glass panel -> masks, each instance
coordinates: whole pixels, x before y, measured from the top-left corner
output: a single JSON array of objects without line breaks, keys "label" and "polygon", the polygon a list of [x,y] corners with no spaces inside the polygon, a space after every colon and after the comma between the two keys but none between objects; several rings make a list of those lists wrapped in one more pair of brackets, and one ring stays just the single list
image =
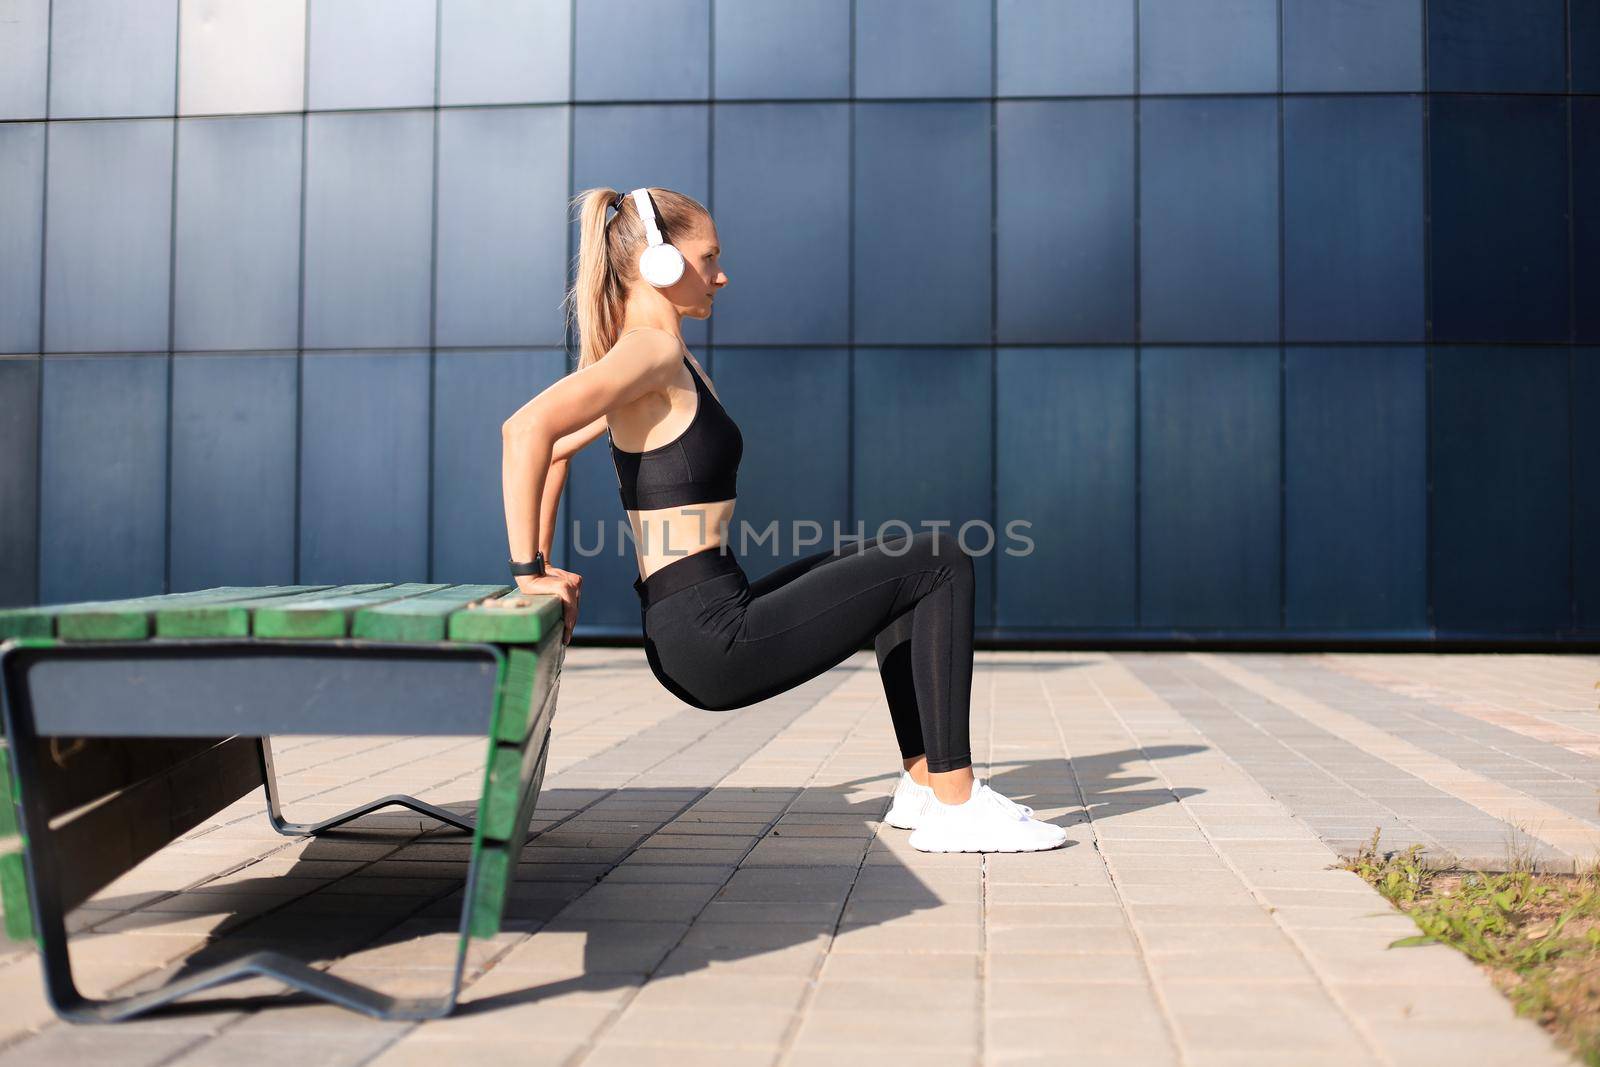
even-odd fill
[{"label": "glass panel", "polygon": [[1521,0],[1513,5],[1500,0],[1430,0],[1427,13],[1429,89],[1436,92],[1562,92],[1566,83],[1565,0]]},{"label": "glass panel", "polygon": [[1434,349],[1432,441],[1433,539],[1435,625],[1442,631],[1550,632],[1571,627],[1570,547],[1569,354],[1566,349],[1470,347]]},{"label": "glass panel", "polygon": [[849,257],[850,253],[849,122],[848,104],[719,104],[715,109],[714,163],[717,200],[715,215],[722,255],[719,260],[730,281],[716,296],[713,317],[717,341],[771,344],[843,344],[849,341]]},{"label": "glass panel", "polygon": [[1071,101],[1002,101],[997,108],[998,195],[996,283],[1000,339],[1014,342],[1133,341],[1135,334],[1134,102],[1075,100]]},{"label": "glass panel", "polygon": [[40,544],[39,597],[45,603],[162,594],[166,551],[167,357],[158,354],[45,358],[43,362],[40,505],[41,528],[49,533]]},{"label": "glass panel", "polygon": [[1421,341],[1424,336],[1423,120],[1420,97],[1294,97],[1284,99],[1285,173],[1285,311],[1287,336],[1296,340]]},{"label": "glass panel", "polygon": [[997,625],[1004,627],[1131,627],[1136,624],[1135,361],[1133,348],[1038,349],[1014,348],[997,351],[996,444]]},{"label": "glass panel", "polygon": [[1574,468],[1572,484],[1579,488],[1572,502],[1575,510],[1573,555],[1577,627],[1591,631],[1600,630],[1600,495],[1591,488],[1600,484],[1600,421],[1591,416],[1600,409],[1600,348],[1578,348],[1573,350],[1572,410],[1579,414],[1572,424]]},{"label": "glass panel", "polygon": [[0,359],[0,410],[6,413],[0,420],[0,452],[7,460],[0,464],[0,607],[25,606],[37,603],[38,444],[39,382],[39,361],[37,357]]},{"label": "glass panel", "polygon": [[704,99],[709,98],[710,0],[586,0],[576,8],[576,100],[625,100]]},{"label": "glass panel", "polygon": [[173,119],[50,123],[47,211],[46,301],[44,347],[47,352],[163,350],[168,347]]},{"label": "glass panel", "polygon": [[997,0],[997,95],[1123,95],[1135,92],[1135,0]]},{"label": "glass panel", "polygon": [[1468,341],[1564,341],[1569,339],[1568,189],[1566,100],[1556,98],[1473,96],[1435,96],[1430,103],[1433,322],[1435,339]]},{"label": "glass panel", "polygon": [[431,112],[373,112],[309,115],[304,276],[304,344],[309,347],[425,345],[429,344],[433,137]]},{"label": "glass panel", "polygon": [[512,6],[501,0],[440,0],[440,102],[447,105],[563,101],[568,98],[570,66],[570,27],[573,4],[568,0],[535,0]]},{"label": "glass panel", "polygon": [[171,545],[172,592],[223,585],[294,584],[295,497],[296,361],[293,353],[250,355],[176,355],[173,366]]},{"label": "glass panel", "polygon": [[1140,91],[1144,93],[1273,93],[1278,89],[1278,0],[1140,0]]},{"label": "glass panel", "polygon": [[987,343],[991,336],[990,106],[987,101],[857,104],[855,133],[854,308],[856,341],[866,343]]},{"label": "glass panel", "polygon": [[1349,91],[1420,91],[1423,87],[1422,56],[1423,0],[1283,0],[1283,77],[1286,92]]},{"label": "glass panel", "polygon": [[1276,629],[1281,625],[1280,548],[1279,353],[1277,349],[1149,348],[1141,350],[1140,421],[1140,624],[1147,628],[1225,628]]},{"label": "glass panel", "polygon": [[563,250],[568,150],[568,116],[566,107],[511,108],[442,110],[439,117],[439,176],[436,283],[437,344],[446,345],[562,344],[564,330],[562,303],[566,273]]},{"label": "glass panel", "polygon": [[52,0],[49,117],[54,118],[173,115],[174,109],[178,0]]},{"label": "glass panel", "polygon": [[742,0],[736,3],[721,3],[714,5],[715,93],[718,98],[841,98],[849,96],[851,0]]},{"label": "glass panel", "polygon": [[1286,353],[1285,468],[1286,615],[1289,628],[1423,632],[1427,626],[1426,366],[1423,348],[1360,348],[1290,348]]},{"label": "glass panel", "polygon": [[405,107],[430,106],[434,103],[436,0],[310,0],[310,64],[308,98],[312,109]]},{"label": "glass panel", "polygon": [[280,0],[240,3],[227,0],[185,0],[181,7],[179,107],[181,114],[207,114],[300,111],[305,98],[306,4],[301,0]]},{"label": "glass panel", "polygon": [[427,582],[429,357],[427,353],[306,353],[302,356],[300,522],[300,581],[306,583]]},{"label": "glass panel", "polygon": [[0,0],[0,16],[7,28],[0,36],[0,120],[11,120],[44,118],[46,111],[48,43],[49,29],[49,0]]},{"label": "glass panel", "polygon": [[0,188],[7,191],[0,199],[0,352],[32,353],[40,351],[40,284],[42,264],[44,152],[46,128],[44,123],[0,123]]},{"label": "glass panel", "polygon": [[856,52],[855,97],[987,97],[991,95],[993,20],[990,4],[979,4],[964,0],[879,0],[856,6],[855,25]]},{"label": "glass panel", "polygon": [[1144,100],[1141,104],[1141,311],[1143,339],[1167,341],[1276,341],[1279,330],[1278,107],[1275,99]]},{"label": "glass panel", "polygon": [[[1600,198],[1581,194],[1573,198],[1574,292],[1589,295],[1576,301],[1576,339],[1581,342],[1600,342],[1600,301],[1592,295],[1600,292]],[[1572,188],[1576,191],[1600,189],[1600,99],[1575,97],[1570,100],[1572,132]]]},{"label": "glass panel", "polygon": [[299,319],[301,115],[183,120],[180,131],[176,237],[174,346],[181,350],[293,348],[298,340]]}]

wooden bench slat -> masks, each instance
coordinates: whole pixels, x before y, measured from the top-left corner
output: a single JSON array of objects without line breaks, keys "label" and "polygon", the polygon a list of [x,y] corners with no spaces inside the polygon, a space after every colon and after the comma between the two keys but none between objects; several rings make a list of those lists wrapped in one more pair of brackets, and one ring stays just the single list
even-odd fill
[{"label": "wooden bench slat", "polygon": [[499,932],[505,905],[515,881],[522,849],[526,841],[528,827],[536,808],[547,763],[550,732],[547,728],[542,735],[530,739],[530,746],[536,750],[533,776],[524,792],[514,819],[510,840],[502,842],[481,841],[478,847],[478,873],[471,900],[468,927],[471,936],[483,938],[495,936]]},{"label": "wooden bench slat", "polygon": [[253,611],[252,632],[256,637],[273,638],[334,638],[347,636],[351,617],[358,609],[446,588],[445,584],[402,583],[344,595],[325,595],[289,604],[267,604]]},{"label": "wooden bench slat", "polygon": [[296,603],[346,590],[359,591],[385,587],[388,583],[368,583],[363,585],[339,586],[322,584],[310,585],[258,587],[247,591],[247,596],[225,598],[210,602],[159,607],[154,614],[153,635],[159,637],[184,638],[199,637],[248,637],[251,613],[255,608],[264,604]]},{"label": "wooden bench slat", "polygon": [[553,629],[564,630],[562,603],[559,597],[547,594],[525,595],[514,589],[506,594],[457,611],[449,617],[449,639],[455,641],[538,644]]},{"label": "wooden bench slat", "polygon": [[537,715],[549,693],[555,689],[563,660],[559,633],[551,633],[537,649],[514,647],[506,650],[506,665],[502,686],[504,690],[492,728],[492,738],[497,741],[520,745],[533,731],[537,723]]},{"label": "wooden bench slat", "polygon": [[479,601],[505,593],[509,587],[502,585],[453,585],[437,591],[358,610],[355,615],[351,632],[354,637],[378,640],[421,642],[443,641],[448,638],[448,621],[452,613]]},{"label": "wooden bench slat", "polygon": [[8,747],[0,744],[0,908],[3,912],[4,929],[7,936],[16,941],[33,940],[35,935],[27,886],[21,831],[16,815],[16,805],[20,796],[11,766],[11,755]]},{"label": "wooden bench slat", "polygon": [[295,586],[246,587],[222,586],[184,592],[113,600],[83,601],[0,610],[0,639],[11,637],[59,637],[76,640],[141,639],[148,636],[149,615],[169,605],[192,605],[246,597],[261,597],[265,590],[295,591],[318,587]]}]

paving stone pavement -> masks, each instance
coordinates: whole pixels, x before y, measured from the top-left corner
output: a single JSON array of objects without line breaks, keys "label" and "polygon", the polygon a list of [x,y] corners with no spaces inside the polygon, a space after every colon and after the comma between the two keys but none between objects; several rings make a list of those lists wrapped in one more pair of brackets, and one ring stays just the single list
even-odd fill
[{"label": "paving stone pavement", "polygon": [[[1432,853],[1492,866],[1518,851],[1560,870],[1594,859],[1600,846],[1600,715],[1595,706],[1600,657],[1539,655],[979,652],[975,665],[972,734],[978,774],[1070,832],[1066,848],[1037,854],[923,855],[881,820],[900,765],[874,662],[865,651],[798,689],[737,713],[703,712],[662,691],[637,649],[569,648],[546,783],[504,933],[475,949],[461,1011],[425,1024],[378,1022],[252,981],[201,994],[205,1009],[101,1027],[61,1025],[46,1006],[32,948],[10,942],[0,954],[0,1064],[342,1064],[761,1065],[846,1067],[900,1054],[954,1064],[1281,1065],[1571,1064],[1536,1024],[1519,1018],[1474,965],[1448,947],[1386,948],[1415,927],[1337,862],[1381,826],[1386,848],[1419,841]],[[466,847],[417,815],[370,816],[359,831],[294,842],[271,833],[258,792],[144,863],[70,916],[79,981],[99,994],[152,987],[188,954],[285,943],[398,996],[441,993],[452,965]],[[291,819],[317,819],[393,791],[470,811],[483,765],[481,739],[284,738],[274,746]]]}]

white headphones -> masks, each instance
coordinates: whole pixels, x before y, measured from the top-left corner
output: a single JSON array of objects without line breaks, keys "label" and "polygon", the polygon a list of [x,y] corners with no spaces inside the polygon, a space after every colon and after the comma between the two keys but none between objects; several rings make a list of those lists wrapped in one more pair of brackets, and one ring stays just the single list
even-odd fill
[{"label": "white headphones", "polygon": [[658,288],[664,288],[677,282],[684,274],[686,263],[680,251],[672,244],[664,241],[647,187],[641,187],[631,191],[639,215],[645,227],[648,243],[639,260],[639,272],[645,280]]}]

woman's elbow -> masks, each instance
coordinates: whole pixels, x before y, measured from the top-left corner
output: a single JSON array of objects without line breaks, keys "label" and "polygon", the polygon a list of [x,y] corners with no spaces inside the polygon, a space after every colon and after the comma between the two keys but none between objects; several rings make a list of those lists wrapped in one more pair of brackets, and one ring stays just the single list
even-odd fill
[{"label": "woman's elbow", "polygon": [[508,449],[520,452],[529,452],[550,451],[553,447],[553,441],[540,421],[535,418],[514,415],[502,423],[502,444]]},{"label": "woman's elbow", "polygon": [[502,422],[502,439],[509,441],[515,439],[527,439],[532,436],[538,425],[538,419],[528,414],[519,412],[512,415]]}]

